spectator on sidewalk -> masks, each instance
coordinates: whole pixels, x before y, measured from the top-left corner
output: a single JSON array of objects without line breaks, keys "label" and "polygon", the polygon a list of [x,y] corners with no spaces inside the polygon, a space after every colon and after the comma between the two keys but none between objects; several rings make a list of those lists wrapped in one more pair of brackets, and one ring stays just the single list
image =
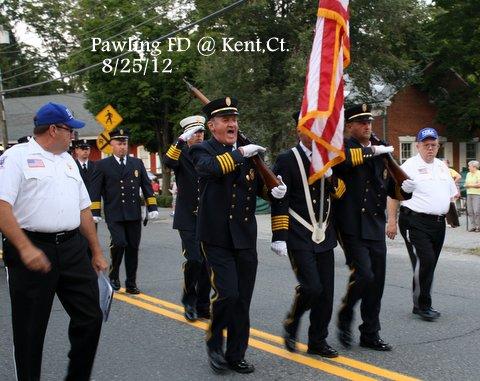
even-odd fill
[{"label": "spectator on sidewalk", "polygon": [[469,230],[471,232],[480,232],[480,178],[479,163],[476,159],[468,162],[468,167],[469,171],[466,176],[465,185],[467,196],[467,212],[471,226]]}]

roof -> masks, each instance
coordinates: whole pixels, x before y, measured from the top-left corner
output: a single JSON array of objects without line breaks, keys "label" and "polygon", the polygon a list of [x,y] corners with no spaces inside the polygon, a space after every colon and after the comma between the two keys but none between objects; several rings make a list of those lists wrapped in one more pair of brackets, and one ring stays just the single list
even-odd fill
[{"label": "roof", "polygon": [[[86,97],[84,93],[70,93],[66,94],[59,94],[10,98],[5,98],[5,111],[9,142],[16,143],[17,139],[23,136],[33,134],[33,118],[36,112],[40,107],[49,102],[64,104],[72,111],[76,119],[86,122],[86,126],[79,130],[79,138],[84,138],[91,139],[95,138],[103,131],[103,127],[95,120],[95,116],[85,109],[84,105],[86,101]],[[0,142],[3,135],[0,130]]]}]

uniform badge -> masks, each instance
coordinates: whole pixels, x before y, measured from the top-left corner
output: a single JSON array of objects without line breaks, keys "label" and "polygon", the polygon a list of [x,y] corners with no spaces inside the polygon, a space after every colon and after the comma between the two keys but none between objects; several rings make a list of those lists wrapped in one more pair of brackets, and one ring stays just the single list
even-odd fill
[{"label": "uniform badge", "polygon": [[230,97],[226,97],[225,102],[227,106],[230,106],[231,104],[231,98]]},{"label": "uniform badge", "polygon": [[362,104],[362,111],[365,112],[366,112],[368,108],[367,104]]},{"label": "uniform badge", "polygon": [[2,156],[4,157],[0,157],[0,169],[4,168],[4,164],[6,160],[7,156]]},{"label": "uniform badge", "polygon": [[139,177],[139,172],[140,171],[136,170],[134,172],[135,177]]},{"label": "uniform badge", "polygon": [[384,180],[386,180],[388,176],[388,172],[386,168],[383,172],[383,176]]},{"label": "uniform badge", "polygon": [[250,169],[249,172],[250,173],[246,175],[246,179],[249,181],[253,181],[255,177],[255,173],[254,169]]},{"label": "uniform badge", "polygon": [[120,129],[120,135],[124,135],[124,130],[122,129]]}]

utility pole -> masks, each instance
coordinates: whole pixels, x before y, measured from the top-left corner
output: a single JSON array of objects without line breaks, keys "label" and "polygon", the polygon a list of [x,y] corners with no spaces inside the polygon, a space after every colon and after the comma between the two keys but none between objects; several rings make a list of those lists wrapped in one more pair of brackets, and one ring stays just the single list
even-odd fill
[{"label": "utility pole", "polygon": [[[0,125],[2,133],[3,141],[3,149],[6,150],[8,146],[8,134],[7,130],[5,110],[4,105],[4,100],[3,85],[1,69],[0,67]],[[4,30],[2,25],[0,25],[0,44],[9,44],[10,42],[9,36],[9,32]]]}]

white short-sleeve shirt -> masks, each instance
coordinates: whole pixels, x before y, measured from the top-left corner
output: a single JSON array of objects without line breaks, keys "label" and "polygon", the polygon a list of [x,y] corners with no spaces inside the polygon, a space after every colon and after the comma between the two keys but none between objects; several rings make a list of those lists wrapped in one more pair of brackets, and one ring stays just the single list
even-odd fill
[{"label": "white short-sleeve shirt", "polygon": [[416,182],[416,188],[413,193],[412,198],[401,202],[402,205],[416,212],[437,215],[443,215],[448,212],[451,199],[458,193],[458,191],[446,165],[440,160],[435,158],[433,163],[428,163],[423,160],[419,153],[417,155],[405,161],[401,167],[411,179]]},{"label": "white short-sleeve shirt", "polygon": [[71,156],[67,152],[57,155],[46,151],[33,138],[27,143],[16,145],[5,152],[0,158],[0,199],[12,204],[13,212],[21,228],[30,231],[50,233],[72,230],[80,226],[80,211],[91,206],[90,199],[76,164]]}]

